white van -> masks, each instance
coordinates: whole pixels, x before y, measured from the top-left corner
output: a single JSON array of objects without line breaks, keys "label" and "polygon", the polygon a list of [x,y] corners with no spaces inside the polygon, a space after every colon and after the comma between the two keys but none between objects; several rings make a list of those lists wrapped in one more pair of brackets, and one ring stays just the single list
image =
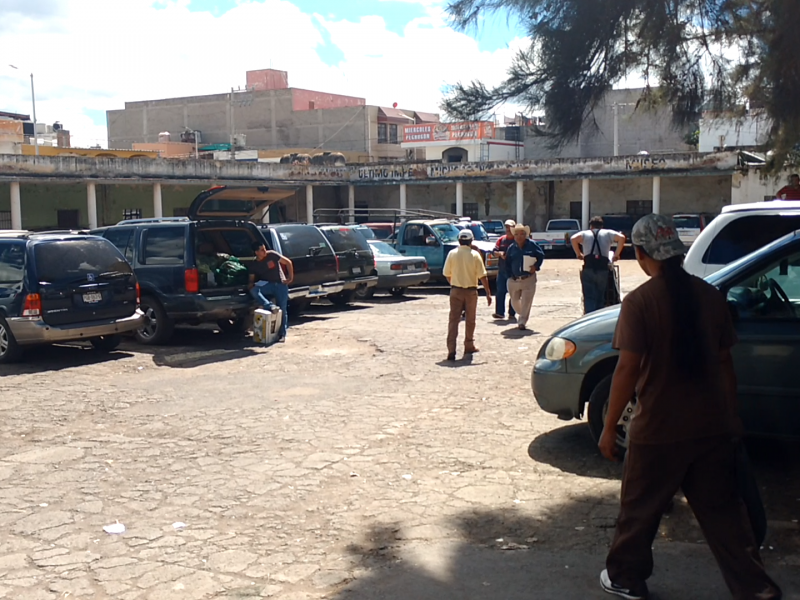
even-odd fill
[{"label": "white van", "polygon": [[800,229],[800,201],[789,201],[775,200],[773,201],[725,206],[722,211],[700,234],[691,246],[684,262],[684,269],[691,274],[701,277],[705,277],[717,271],[726,265],[760,248],[790,232]]}]

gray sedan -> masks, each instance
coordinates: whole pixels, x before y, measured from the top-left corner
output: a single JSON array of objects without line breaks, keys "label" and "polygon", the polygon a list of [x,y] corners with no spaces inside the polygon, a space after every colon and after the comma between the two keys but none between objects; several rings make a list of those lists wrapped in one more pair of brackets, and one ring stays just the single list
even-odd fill
[{"label": "gray sedan", "polygon": [[[800,230],[782,238],[708,276],[706,280],[726,295],[740,342],[732,350],[737,377],[740,412],[747,434],[759,436],[800,439],[800,380],[795,371],[800,363]],[[596,440],[600,437],[606,412],[612,376],[617,362],[617,352],[610,347],[619,313],[618,306],[590,314],[560,329],[542,346],[532,371],[532,391],[541,408],[565,420],[580,418],[588,413],[588,423]],[[618,444],[625,447],[627,428],[633,416],[635,400],[633,398],[618,425]]]},{"label": "gray sedan", "polygon": [[408,287],[420,285],[428,281],[430,277],[426,259],[420,256],[408,256],[401,254],[390,245],[382,241],[370,239],[369,243],[374,255],[378,277],[378,283],[376,287],[357,291],[357,297],[363,299],[371,297],[375,291],[386,291],[397,297],[404,295]]}]

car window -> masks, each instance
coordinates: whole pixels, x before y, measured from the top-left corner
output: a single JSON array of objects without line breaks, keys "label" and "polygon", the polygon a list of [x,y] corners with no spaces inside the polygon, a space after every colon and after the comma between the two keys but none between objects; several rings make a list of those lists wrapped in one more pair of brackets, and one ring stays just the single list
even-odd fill
[{"label": "car window", "polygon": [[371,242],[370,245],[372,249],[374,254],[379,256],[396,257],[403,255],[396,251],[394,247],[384,242],[375,241],[377,242]]},{"label": "car window", "polygon": [[185,227],[154,227],[144,231],[144,251],[140,258],[140,263],[148,265],[172,265],[185,264]]},{"label": "car window", "polygon": [[475,239],[479,241],[488,241],[488,235],[485,229],[482,224],[471,224],[469,227],[473,234]]},{"label": "car window", "polygon": [[548,231],[574,231],[576,228],[576,223],[571,220],[553,220],[555,221],[550,221],[547,227]]},{"label": "car window", "polygon": [[274,230],[280,240],[283,254],[290,258],[296,258],[308,256],[312,254],[330,256],[333,252],[324,235],[315,227],[298,225],[296,226],[283,226]]},{"label": "car window", "polygon": [[369,229],[371,229],[372,233],[374,239],[378,239],[383,240],[387,239],[391,236],[392,232],[390,228],[385,228],[373,227]]},{"label": "car window", "polygon": [[672,218],[677,229],[701,229],[701,220],[699,216],[676,216]]},{"label": "car window", "polygon": [[237,257],[253,257],[255,254],[252,248],[254,238],[248,230],[238,229],[226,229],[218,231],[228,247],[227,253]]},{"label": "car window", "polygon": [[720,230],[710,244],[703,257],[703,264],[724,265],[734,261],[760,248],[790,232],[800,229],[800,214],[796,215],[754,215],[741,217],[730,222]]},{"label": "car window", "polygon": [[410,224],[405,227],[403,241],[404,245],[413,246],[426,246],[426,236],[425,227],[420,224]]},{"label": "car window", "polygon": [[437,232],[443,243],[453,243],[457,242],[459,232],[458,228],[448,222],[447,224],[436,224],[431,227]]},{"label": "car window", "polygon": [[728,302],[736,307],[739,318],[751,320],[780,319],[794,320],[800,318],[800,251],[773,262],[738,285],[729,289],[727,293]]},{"label": "car window", "polygon": [[123,228],[106,230],[104,237],[118,248],[123,254],[129,262],[133,262],[133,236],[135,229],[128,227]]},{"label": "car window", "polygon": [[84,280],[93,281],[113,278],[117,275],[131,275],[132,269],[121,253],[108,240],[96,239],[57,240],[37,243],[34,248],[34,254],[37,276],[40,283],[50,283],[54,284]]},{"label": "car window", "polygon": [[334,249],[338,252],[344,252],[354,250],[370,250],[369,244],[361,233],[352,228],[344,227],[331,227],[323,230]]},{"label": "car window", "polygon": [[16,284],[21,282],[24,277],[25,255],[25,243],[20,241],[10,241],[0,243],[0,284]]},{"label": "car window", "polygon": [[375,233],[369,227],[363,226],[359,226],[354,228],[360,233],[367,239],[376,239]]}]

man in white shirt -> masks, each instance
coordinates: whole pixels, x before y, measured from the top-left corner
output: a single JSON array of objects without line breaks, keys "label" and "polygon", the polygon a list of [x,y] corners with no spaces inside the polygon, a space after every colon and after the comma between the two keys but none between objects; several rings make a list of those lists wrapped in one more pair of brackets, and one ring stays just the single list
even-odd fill
[{"label": "man in white shirt", "polygon": [[592,218],[589,224],[589,229],[573,235],[571,239],[571,243],[578,259],[582,261],[581,280],[584,303],[584,315],[604,308],[609,275],[610,262],[608,257],[612,246],[616,244],[616,250],[612,260],[617,261],[620,257],[626,241],[625,235],[616,231],[603,228],[604,223],[602,217],[597,216]]}]

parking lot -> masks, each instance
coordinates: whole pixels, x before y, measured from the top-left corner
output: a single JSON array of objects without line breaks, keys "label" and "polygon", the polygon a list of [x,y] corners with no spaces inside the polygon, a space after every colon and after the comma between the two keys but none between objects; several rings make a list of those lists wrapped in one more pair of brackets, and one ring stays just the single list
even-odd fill
[{"label": "parking lot", "polygon": [[[481,351],[468,360],[446,363],[447,294],[445,288],[425,287],[399,299],[381,295],[343,311],[322,303],[294,322],[286,342],[267,349],[209,327],[179,329],[169,347],[145,347],[126,341],[119,351],[106,356],[76,344],[33,351],[24,363],[0,368],[0,597],[24,600],[104,598],[131,600],[274,597],[283,599],[604,598],[597,582],[616,517],[621,466],[601,459],[583,422],[564,422],[539,410],[530,391],[530,374],[537,350],[550,332],[581,314],[576,260],[548,260],[542,271],[528,332],[495,320],[481,296],[476,339]],[[797,447],[759,442],[752,449],[770,521],[763,557],[789,598],[800,598],[800,454]],[[727,593],[687,504],[679,502],[663,522],[656,546],[656,572],[650,583],[654,598],[718,599]],[[634,261],[622,262],[623,292],[645,281]],[[125,524],[122,535],[105,534],[104,525]]]}]

